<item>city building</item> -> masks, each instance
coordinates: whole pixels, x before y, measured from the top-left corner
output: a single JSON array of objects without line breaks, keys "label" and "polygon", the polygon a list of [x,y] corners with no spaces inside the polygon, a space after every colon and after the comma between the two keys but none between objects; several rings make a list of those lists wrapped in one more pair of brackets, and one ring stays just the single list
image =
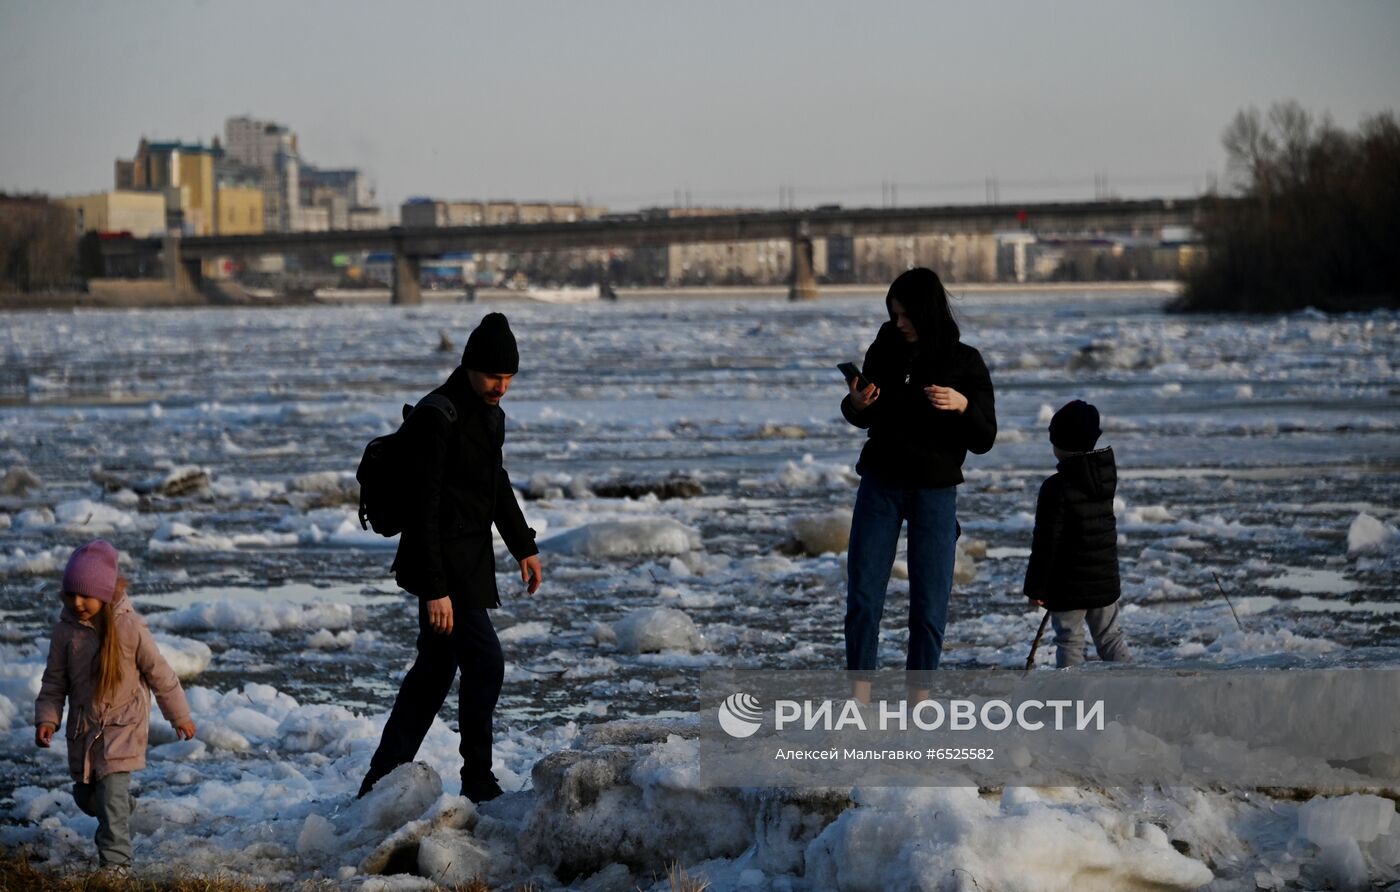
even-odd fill
[{"label": "city building", "polygon": [[442,227],[523,224],[554,222],[565,223],[599,219],[607,213],[606,208],[584,205],[580,203],[489,201],[466,200],[458,201],[447,201],[425,197],[413,197],[404,202],[400,209],[400,223],[406,227]]},{"label": "city building", "polygon": [[901,236],[860,236],[853,239],[854,280],[861,282],[887,282],[908,269],[918,266],[925,266],[937,269],[944,280],[950,282],[991,282],[997,279],[1000,250],[997,236],[990,234],[924,234]]},{"label": "city building", "polygon": [[255,119],[248,116],[226,118],[224,150],[230,159],[252,167],[265,170],[275,168],[279,154],[299,155],[298,136],[286,126],[275,122]]},{"label": "city building", "polygon": [[389,224],[382,209],[376,205],[366,207],[353,207],[349,209],[348,215],[347,228],[353,230],[369,230],[386,228]]},{"label": "city building", "polygon": [[218,235],[257,235],[265,232],[264,191],[259,187],[221,185],[216,188],[217,219],[215,229]]},{"label": "city building", "polygon": [[[732,285],[749,284],[775,285],[788,281],[792,267],[792,243],[789,238],[769,240],[701,243],[678,243],[656,248],[639,249],[633,253],[631,277],[640,283],[675,285]],[[693,208],[648,208],[641,213],[657,219],[735,215],[759,212],[751,208]],[[824,239],[813,240],[813,265],[815,274],[824,278],[827,268],[827,245]]]},{"label": "city building", "polygon": [[285,125],[244,115],[228,118],[225,122],[226,155],[230,161],[256,172],[264,194],[265,227],[267,231],[314,231],[379,228],[385,225],[384,213],[375,203],[374,189],[367,176],[357,168],[320,168],[307,162],[300,153],[298,135]]},{"label": "city building", "polygon": [[264,231],[295,231],[300,221],[298,213],[301,203],[300,176],[300,158],[297,135],[284,125],[247,116],[226,118],[224,151],[229,159],[259,171],[259,179],[264,195]]},{"label": "city building", "polygon": [[213,234],[216,216],[215,162],[220,150],[218,146],[206,146],[200,143],[164,142],[151,142],[143,137],[140,141],[134,158],[129,161],[119,159],[115,165],[115,186],[118,191],[149,191],[162,193],[165,197],[168,227],[189,235]]},{"label": "city building", "polygon": [[261,169],[230,157],[224,152],[220,152],[215,161],[216,219],[215,230],[220,235],[247,235],[260,234],[266,231],[266,200]]},{"label": "city building", "polygon": [[317,207],[327,209],[331,228],[335,230],[376,228],[384,223],[382,211],[374,202],[374,190],[367,177],[358,168],[338,169],[325,169],[303,164],[299,172],[300,204],[304,207]]},{"label": "city building", "polygon": [[80,235],[91,231],[102,233],[126,233],[139,238],[162,236],[166,230],[166,201],[164,192],[121,190],[57,198],[56,203],[71,210],[75,218],[76,231]]},{"label": "city building", "polygon": [[422,197],[414,197],[401,204],[400,215],[400,224],[407,228],[474,226],[485,225],[485,205],[480,201],[461,201],[451,202]]},{"label": "city building", "polygon": [[303,204],[315,204],[311,197],[318,192],[322,194],[334,194],[343,197],[350,207],[366,207],[374,204],[375,193],[372,185],[362,171],[356,168],[340,169],[320,168],[304,163],[300,175],[300,182]]}]

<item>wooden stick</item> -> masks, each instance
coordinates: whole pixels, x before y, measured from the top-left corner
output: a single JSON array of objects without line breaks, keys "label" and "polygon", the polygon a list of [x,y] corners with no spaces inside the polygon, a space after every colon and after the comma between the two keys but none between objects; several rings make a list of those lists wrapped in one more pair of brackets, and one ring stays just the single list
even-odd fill
[{"label": "wooden stick", "polygon": [[1033,640],[1031,648],[1025,664],[1025,669],[1030,671],[1033,667],[1037,651],[1047,624],[1051,614],[1048,608],[1042,617],[1036,634]]},{"label": "wooden stick", "polygon": [[1237,625],[1240,631],[1244,632],[1242,624],[1234,607],[1217,574],[1213,570],[1212,574],[1217,586],[1229,607]]}]

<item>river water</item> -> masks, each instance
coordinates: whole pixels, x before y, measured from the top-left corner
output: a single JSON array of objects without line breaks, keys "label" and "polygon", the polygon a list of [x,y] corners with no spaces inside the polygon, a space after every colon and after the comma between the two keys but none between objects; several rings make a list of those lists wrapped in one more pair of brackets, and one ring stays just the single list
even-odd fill
[{"label": "river water", "polygon": [[[844,556],[803,554],[794,546],[793,519],[850,510],[862,433],[841,421],[839,361],[860,360],[884,314],[879,293],[791,303],[778,298],[650,300],[564,307],[511,301],[414,307],[301,308],[8,314],[0,338],[0,468],[28,468],[38,487],[0,499],[0,635],[7,665],[0,679],[0,793],[61,781],[61,765],[30,766],[30,707],[63,561],[73,545],[102,534],[121,548],[138,608],[193,666],[186,684],[223,692],[258,682],[308,704],[338,704],[371,716],[385,712],[412,651],[413,607],[388,578],[393,543],[357,529],[351,477],[365,442],[392,429],[400,410],[448,375],[469,332],[486,310],[506,311],[519,341],[522,368],[507,398],[507,464],[540,539],[591,524],[614,523],[624,547],[564,554],[546,547],[544,590],[528,600],[502,560],[498,619],[509,665],[500,715],[508,733],[619,717],[693,712],[695,672],[711,666],[818,668],[841,664]],[[1400,615],[1394,540],[1349,555],[1348,535],[1363,514],[1394,526],[1400,513],[1400,322],[1395,313],[1238,318],[1168,316],[1160,293],[976,294],[955,302],[966,341],[980,349],[995,379],[1000,436],[990,454],[970,457],[958,512],[977,559],[974,577],[956,587],[945,659],[950,666],[1019,666],[1038,619],[1019,594],[1038,484],[1054,467],[1045,432],[1049,411],[1075,397],[1097,403],[1118,461],[1126,629],[1138,660],[1160,665],[1400,665]],[[626,653],[607,627],[631,611],[662,605],[685,612],[704,644],[660,653]],[[883,631],[883,664],[902,664],[902,581],[896,580]],[[646,533],[676,524],[698,533],[700,548],[673,548]],[[680,498],[645,495],[675,477],[688,481]]]}]

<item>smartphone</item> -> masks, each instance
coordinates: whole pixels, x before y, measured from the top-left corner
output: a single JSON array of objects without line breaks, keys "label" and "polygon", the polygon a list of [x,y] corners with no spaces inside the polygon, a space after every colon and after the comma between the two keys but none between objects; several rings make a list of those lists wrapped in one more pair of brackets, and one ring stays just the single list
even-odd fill
[{"label": "smartphone", "polygon": [[859,369],[854,363],[848,362],[839,363],[837,367],[849,384],[852,379],[855,379],[857,389],[863,390],[867,387],[869,382],[864,378]]}]

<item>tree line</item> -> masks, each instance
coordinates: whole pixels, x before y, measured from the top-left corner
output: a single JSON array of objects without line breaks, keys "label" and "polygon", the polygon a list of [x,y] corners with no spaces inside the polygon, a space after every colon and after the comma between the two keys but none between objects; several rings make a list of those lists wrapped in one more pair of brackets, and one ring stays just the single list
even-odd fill
[{"label": "tree line", "polygon": [[44,196],[10,195],[0,193],[0,290],[25,291],[68,289],[81,286],[78,243],[75,233],[75,216],[71,210],[52,203]]},{"label": "tree line", "polygon": [[1276,312],[1311,307],[1334,311],[1400,306],[1400,250],[1396,250],[1400,224],[1400,125],[1392,111],[1364,118],[1353,132],[1342,129],[1325,116],[1318,119],[1293,100],[1272,105],[1266,113],[1253,108],[1238,112],[1222,135],[1234,194],[1209,196],[1201,229],[1207,257],[1187,275],[1186,287],[1175,308],[1186,311]]}]

